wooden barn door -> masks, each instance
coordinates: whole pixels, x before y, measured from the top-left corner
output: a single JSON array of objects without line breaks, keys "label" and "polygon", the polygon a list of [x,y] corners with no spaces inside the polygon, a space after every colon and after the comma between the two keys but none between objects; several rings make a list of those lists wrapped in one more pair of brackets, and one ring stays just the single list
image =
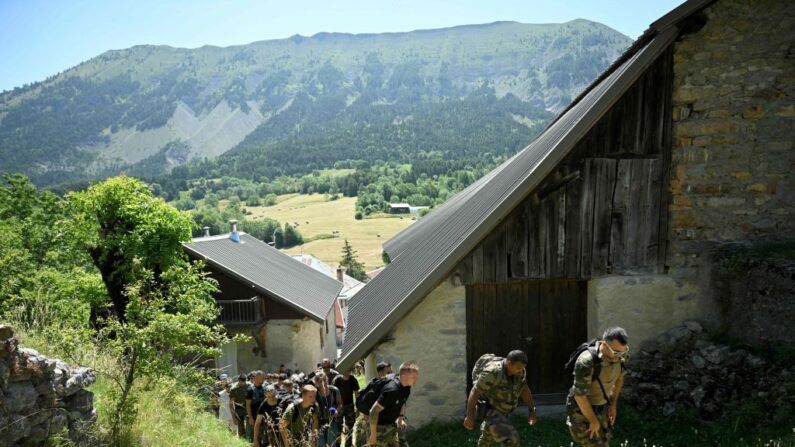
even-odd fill
[{"label": "wooden barn door", "polygon": [[[505,283],[471,285],[466,287],[467,323],[467,360],[470,373],[476,360],[484,353],[492,353],[502,356],[515,349],[520,349],[528,353],[529,361],[527,371],[529,384],[534,395],[538,395],[539,402],[559,402],[571,385],[571,376],[564,372],[564,365],[570,354],[587,336],[587,307],[585,282],[570,280],[545,280],[540,281],[517,281]],[[468,383],[472,379],[468,373]]]}]

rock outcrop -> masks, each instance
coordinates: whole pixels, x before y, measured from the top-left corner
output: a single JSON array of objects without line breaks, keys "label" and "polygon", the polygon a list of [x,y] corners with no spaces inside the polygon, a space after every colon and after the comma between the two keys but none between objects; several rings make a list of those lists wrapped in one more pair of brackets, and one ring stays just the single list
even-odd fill
[{"label": "rock outcrop", "polygon": [[695,408],[702,419],[711,420],[718,418],[730,407],[754,401],[762,405],[769,414],[795,414],[795,365],[784,359],[766,359],[744,348],[733,347],[709,341],[699,323],[687,322],[642,345],[639,353],[633,355],[630,361],[627,386],[622,395],[631,405],[640,410],[669,415],[679,410]]},{"label": "rock outcrop", "polygon": [[95,373],[87,368],[73,368],[59,360],[48,359],[32,349],[20,348],[12,327],[0,325],[0,446],[13,446],[41,445],[49,436],[66,430],[70,439],[79,443],[86,441],[87,429],[96,421],[96,413],[93,407],[93,393],[84,388],[96,381]]}]

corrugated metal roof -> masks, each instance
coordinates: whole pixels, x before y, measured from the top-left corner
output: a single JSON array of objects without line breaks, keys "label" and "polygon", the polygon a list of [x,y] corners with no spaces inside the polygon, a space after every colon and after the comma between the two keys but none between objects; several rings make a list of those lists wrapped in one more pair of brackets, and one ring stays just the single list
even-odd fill
[{"label": "corrugated metal roof", "polygon": [[360,291],[350,307],[347,332],[339,367],[345,368],[368,353],[406,313],[446,277],[449,272],[468,253],[516,206],[534,189],[677,36],[678,30],[673,26],[656,33],[646,32],[643,43],[633,45],[620,59],[621,63],[615,64],[595,82],[530,145],[386,243],[383,247],[392,260],[391,264]]},{"label": "corrugated metal roof", "polygon": [[183,244],[186,250],[203,259],[213,266],[229,274],[249,283],[256,288],[313,319],[321,322],[325,320],[335,301],[343,285],[339,282],[289,256],[248,234],[239,231],[240,242],[235,242],[229,238],[230,234],[193,239],[191,244]]},{"label": "corrugated metal roof", "polygon": [[[333,279],[337,279],[337,269],[325,263],[313,255],[305,254],[299,254],[297,255],[292,255],[293,258]],[[343,286],[339,294],[339,298],[352,298],[364,285],[364,283],[344,273],[343,274]]]}]

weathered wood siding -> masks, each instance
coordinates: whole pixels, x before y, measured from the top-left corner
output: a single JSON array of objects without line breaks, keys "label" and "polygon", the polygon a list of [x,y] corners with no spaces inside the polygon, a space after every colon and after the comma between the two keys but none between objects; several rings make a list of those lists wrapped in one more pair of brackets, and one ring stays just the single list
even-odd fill
[{"label": "weathered wood siding", "polygon": [[670,165],[671,129],[672,50],[668,50],[661,56],[575,147],[559,166],[504,220],[459,264],[458,269],[465,284],[499,283],[515,279],[583,279],[612,273],[621,274],[662,272],[664,268],[668,200],[664,182]]}]

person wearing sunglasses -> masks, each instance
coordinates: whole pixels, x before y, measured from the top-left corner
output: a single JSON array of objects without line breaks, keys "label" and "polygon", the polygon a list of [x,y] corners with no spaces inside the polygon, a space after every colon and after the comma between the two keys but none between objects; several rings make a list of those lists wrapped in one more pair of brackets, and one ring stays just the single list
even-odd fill
[{"label": "person wearing sunglasses", "polygon": [[567,398],[567,424],[573,440],[583,447],[608,447],[611,436],[611,430],[616,418],[618,397],[622,387],[629,353],[629,338],[625,330],[619,327],[611,327],[604,332],[602,338],[591,343],[582,345],[574,363],[574,382]]}]

